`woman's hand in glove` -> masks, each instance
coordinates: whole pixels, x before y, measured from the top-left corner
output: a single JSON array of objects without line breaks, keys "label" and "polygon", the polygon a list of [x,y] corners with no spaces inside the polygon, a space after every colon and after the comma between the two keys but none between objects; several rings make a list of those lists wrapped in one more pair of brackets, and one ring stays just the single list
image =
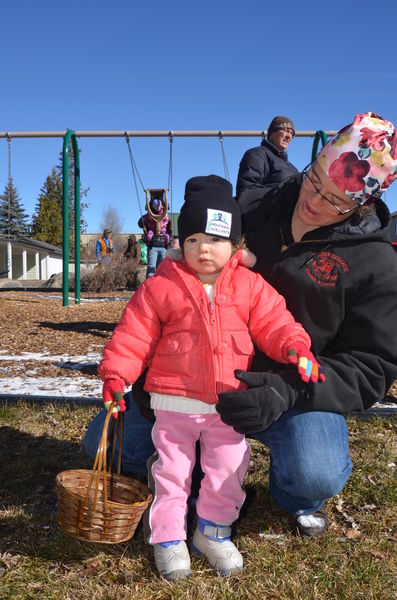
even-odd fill
[{"label": "woman's hand in glove", "polygon": [[279,374],[264,372],[251,372],[236,370],[235,377],[250,386],[250,388],[231,392],[220,393],[218,396],[219,400],[216,409],[224,423],[232,426],[237,432],[245,434],[256,433],[266,429],[279,419],[282,414],[293,407],[298,397],[303,397],[306,392],[306,386],[298,376],[295,370],[287,368]]}]

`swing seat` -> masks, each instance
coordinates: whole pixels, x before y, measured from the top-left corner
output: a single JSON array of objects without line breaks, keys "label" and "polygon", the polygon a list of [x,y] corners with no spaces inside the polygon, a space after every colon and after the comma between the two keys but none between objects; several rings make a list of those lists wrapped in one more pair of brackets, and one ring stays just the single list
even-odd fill
[{"label": "swing seat", "polygon": [[145,190],[146,196],[146,210],[150,212],[150,207],[153,200],[158,199],[161,201],[164,207],[164,214],[168,213],[168,188],[149,188]]}]

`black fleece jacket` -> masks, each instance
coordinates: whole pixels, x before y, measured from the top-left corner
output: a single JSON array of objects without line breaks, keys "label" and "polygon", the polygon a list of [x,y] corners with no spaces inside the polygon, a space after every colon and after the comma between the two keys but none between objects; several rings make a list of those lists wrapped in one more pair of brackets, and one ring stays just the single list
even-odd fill
[{"label": "black fleece jacket", "polygon": [[[390,243],[390,214],[385,204],[380,200],[376,203],[376,213],[364,219],[356,213],[337,224],[316,229],[306,234],[300,242],[292,241],[291,220],[302,182],[302,176],[298,175],[270,194],[266,202],[255,203],[245,212],[243,219],[248,245],[258,258],[256,270],[286,298],[287,306],[297,320],[302,323],[312,339],[312,349],[324,369],[327,381],[323,384],[309,384],[305,399],[294,407],[342,413],[365,409],[384,397],[397,375],[397,256]],[[280,367],[258,352],[252,369],[279,371]]]},{"label": "black fleece jacket", "polygon": [[294,165],[288,161],[288,156],[286,151],[280,150],[268,140],[264,139],[259,147],[252,148],[246,151],[240,163],[236,187],[236,192],[237,198],[244,191],[259,188],[262,190],[262,195],[268,190],[278,186],[287,178],[295,175],[299,172]]}]

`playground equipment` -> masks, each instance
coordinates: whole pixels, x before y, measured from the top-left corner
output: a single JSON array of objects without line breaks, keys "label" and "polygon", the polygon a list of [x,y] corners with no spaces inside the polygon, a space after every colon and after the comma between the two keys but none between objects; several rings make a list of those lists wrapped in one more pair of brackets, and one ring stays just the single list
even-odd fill
[{"label": "playground equipment", "polygon": [[[44,131],[0,132],[0,138],[7,139],[10,149],[11,138],[53,138],[58,137],[63,139],[63,306],[69,306],[69,274],[68,270],[69,258],[69,185],[68,179],[69,147],[71,141],[75,158],[74,165],[75,216],[75,303],[80,305],[80,172],[79,153],[77,138],[90,137],[124,137],[128,144],[135,185],[137,193],[139,209],[142,215],[136,179],[137,176],[147,197],[147,193],[155,193],[159,191],[144,187],[139,175],[129,142],[131,137],[168,137],[170,142],[170,156],[168,178],[168,189],[163,187],[163,191],[171,191],[171,212],[172,210],[172,152],[174,137],[218,137],[221,147],[222,156],[225,178],[230,180],[223,140],[227,137],[266,137],[267,130],[252,130],[220,131],[208,130],[196,131],[192,130],[176,131],[147,130],[138,131],[134,130],[120,131],[106,130],[90,131],[69,129],[65,131]],[[317,156],[318,143],[321,138],[323,146],[327,141],[327,137],[335,135],[338,131],[324,131],[304,130],[295,132],[295,137],[314,137],[312,160]]]},{"label": "playground equipment", "polygon": [[[11,187],[12,181],[11,160],[11,138],[7,136],[8,152],[8,188],[9,192],[8,193],[10,194]],[[8,197],[8,237],[10,237],[10,197]],[[9,264],[7,267],[7,271],[0,273],[0,275],[7,274],[8,277],[9,268]]]},{"label": "playground equipment", "polygon": [[63,142],[63,306],[68,306],[69,296],[69,210],[69,149],[70,141],[72,141],[74,160],[74,180],[75,202],[75,215],[74,219],[75,231],[75,303],[80,305],[80,203],[80,168],[79,151],[75,132],[71,130],[67,130]]},{"label": "playground equipment", "polygon": [[318,149],[320,138],[323,146],[327,143],[328,139],[326,133],[322,130],[318,130],[320,131],[316,131],[314,138],[312,150],[311,161],[312,162],[315,160],[318,154]]},{"label": "playground equipment", "polygon": [[[138,179],[146,196],[146,203],[145,207],[147,211],[155,221],[161,220],[168,211],[168,191],[171,191],[170,198],[172,205],[172,187],[173,165],[173,137],[172,132],[169,132],[169,140],[170,144],[169,153],[168,182],[168,188],[145,188],[138,170],[132,150],[129,136],[126,131],[125,136],[129,154],[132,171],[139,209],[141,219],[143,216],[138,189],[137,180]],[[164,207],[163,215],[158,215],[152,212],[151,207],[151,201],[155,199],[156,198],[161,200]]]}]

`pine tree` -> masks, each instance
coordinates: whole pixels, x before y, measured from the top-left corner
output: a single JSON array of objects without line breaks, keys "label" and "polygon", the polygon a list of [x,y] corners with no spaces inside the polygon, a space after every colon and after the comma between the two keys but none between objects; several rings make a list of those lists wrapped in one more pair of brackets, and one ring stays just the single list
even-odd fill
[{"label": "pine tree", "polygon": [[[51,174],[47,178],[40,191],[32,221],[32,234],[35,238],[61,247],[63,243],[63,182],[63,171],[62,164],[53,167]],[[69,152],[69,244],[71,256],[74,252],[74,209],[75,205],[74,194],[74,161],[72,145],[70,145]],[[88,204],[80,200],[80,223],[81,231],[85,231],[87,226],[84,216],[84,211],[88,206]],[[80,190],[81,199],[87,195],[89,188]],[[62,163],[62,153],[60,157]]]},{"label": "pine tree", "polygon": [[32,220],[32,234],[34,238],[57,246],[62,247],[62,233],[63,225],[62,221],[63,217],[62,212],[62,183],[54,166],[51,173],[46,179],[40,191],[34,214]]},{"label": "pine tree", "polygon": [[5,188],[4,192],[0,197],[0,235],[11,237],[23,236],[28,234],[28,217],[23,206],[17,189],[13,184],[12,178],[10,178]]}]

